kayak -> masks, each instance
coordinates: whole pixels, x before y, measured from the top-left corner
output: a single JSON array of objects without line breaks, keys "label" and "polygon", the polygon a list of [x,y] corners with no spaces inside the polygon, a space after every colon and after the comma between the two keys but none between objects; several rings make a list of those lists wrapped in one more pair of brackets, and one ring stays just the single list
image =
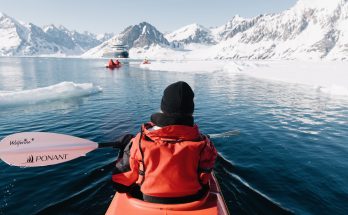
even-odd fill
[{"label": "kayak", "polygon": [[214,174],[210,181],[210,191],[203,199],[196,201],[188,203],[180,204],[161,204],[145,202],[141,200],[134,198],[128,194],[122,193],[116,193],[105,215],[116,215],[120,214],[135,215],[180,215],[229,215],[229,213],[226,205],[220,188],[216,178],[215,178]]},{"label": "kayak", "polygon": [[118,65],[111,66],[107,65],[106,68],[113,69],[122,67],[121,66],[121,64],[116,64]]}]

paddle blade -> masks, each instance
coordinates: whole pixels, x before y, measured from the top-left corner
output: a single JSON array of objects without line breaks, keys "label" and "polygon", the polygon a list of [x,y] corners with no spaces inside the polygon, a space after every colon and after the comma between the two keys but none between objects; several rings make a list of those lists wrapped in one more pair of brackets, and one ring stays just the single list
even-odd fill
[{"label": "paddle blade", "polygon": [[98,147],[97,143],[89,140],[67,135],[53,133],[37,132],[25,132],[23,133],[19,133],[8,136],[0,141],[0,158],[9,165],[25,167],[34,167],[52,165],[66,162],[85,155]]}]

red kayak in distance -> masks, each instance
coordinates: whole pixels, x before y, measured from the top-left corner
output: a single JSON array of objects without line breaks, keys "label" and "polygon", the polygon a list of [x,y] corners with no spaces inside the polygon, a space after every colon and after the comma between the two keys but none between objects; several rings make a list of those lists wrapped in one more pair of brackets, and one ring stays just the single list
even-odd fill
[{"label": "red kayak in distance", "polygon": [[134,198],[128,194],[122,193],[116,193],[105,215],[116,215],[120,214],[135,215],[230,215],[226,205],[220,188],[214,174],[210,181],[210,190],[204,198],[200,200],[188,203],[180,204],[161,204],[145,202],[139,199]]},{"label": "red kayak in distance", "polygon": [[106,68],[113,69],[122,67],[121,66],[121,62],[116,59],[115,63],[111,58],[108,62],[108,65],[107,63]]},{"label": "red kayak in distance", "polygon": [[106,68],[113,69],[122,67],[121,66],[121,64],[117,64],[115,65],[106,65]]}]

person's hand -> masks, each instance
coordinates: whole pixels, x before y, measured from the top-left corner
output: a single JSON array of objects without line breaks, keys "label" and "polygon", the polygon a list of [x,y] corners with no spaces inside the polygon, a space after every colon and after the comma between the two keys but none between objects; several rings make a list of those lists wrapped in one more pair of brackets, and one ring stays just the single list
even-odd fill
[{"label": "person's hand", "polygon": [[127,134],[121,137],[116,141],[116,145],[118,145],[117,149],[118,148],[120,148],[121,151],[122,149],[122,152],[129,143],[134,136],[135,135],[129,134]]}]

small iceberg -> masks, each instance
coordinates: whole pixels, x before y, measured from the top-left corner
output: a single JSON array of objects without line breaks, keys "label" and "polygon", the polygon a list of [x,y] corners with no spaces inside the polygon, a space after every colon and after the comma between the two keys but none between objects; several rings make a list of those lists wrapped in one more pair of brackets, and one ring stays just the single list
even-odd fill
[{"label": "small iceberg", "polygon": [[98,93],[102,91],[102,88],[98,86],[95,86],[91,83],[83,83],[79,84],[72,82],[62,82],[57,84],[45,87],[19,91],[0,91],[0,106],[12,106],[27,105],[45,102],[51,101],[62,100],[71,98],[80,97],[86,96]]}]

